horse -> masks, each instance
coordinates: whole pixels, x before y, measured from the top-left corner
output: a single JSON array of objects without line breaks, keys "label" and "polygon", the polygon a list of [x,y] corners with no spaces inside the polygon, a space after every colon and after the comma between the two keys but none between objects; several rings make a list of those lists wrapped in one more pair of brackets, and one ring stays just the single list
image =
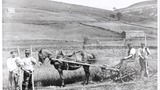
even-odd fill
[{"label": "horse", "polygon": [[[70,63],[63,62],[58,60],[59,59],[61,59],[71,61],[79,62],[83,63],[87,63],[91,64],[90,60],[91,60],[93,64],[94,63],[96,62],[96,58],[94,54],[90,54],[86,52],[82,51],[73,52],[71,55],[66,55],[62,52],[64,51],[58,51],[57,55],[56,56],[55,58],[53,54],[53,52],[52,54],[49,50],[45,49],[40,49],[39,53],[38,51],[39,62],[43,64],[46,58],[48,58],[50,62],[50,64],[54,66],[57,71],[58,69],[58,72],[60,76],[61,82],[61,86],[63,86],[64,88],[65,84],[64,81],[63,70],[76,70],[80,68],[82,66],[83,66],[85,74],[85,79],[83,84],[87,85],[89,82],[89,78],[90,74],[89,67],[91,66],[86,65],[82,65]],[[56,61],[55,59],[56,57]]]}]

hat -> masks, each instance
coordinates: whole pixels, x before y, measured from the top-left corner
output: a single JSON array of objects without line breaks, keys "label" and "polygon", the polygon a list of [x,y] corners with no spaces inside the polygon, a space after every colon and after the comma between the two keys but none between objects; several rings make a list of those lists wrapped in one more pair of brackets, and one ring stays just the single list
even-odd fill
[{"label": "hat", "polygon": [[11,54],[16,53],[18,51],[14,50],[9,53]]},{"label": "hat", "polygon": [[130,43],[126,44],[129,46],[132,46],[132,44]]},{"label": "hat", "polygon": [[141,43],[141,45],[145,45],[145,43]]},{"label": "hat", "polygon": [[25,54],[30,54],[30,50],[28,49],[26,49],[25,52]]}]

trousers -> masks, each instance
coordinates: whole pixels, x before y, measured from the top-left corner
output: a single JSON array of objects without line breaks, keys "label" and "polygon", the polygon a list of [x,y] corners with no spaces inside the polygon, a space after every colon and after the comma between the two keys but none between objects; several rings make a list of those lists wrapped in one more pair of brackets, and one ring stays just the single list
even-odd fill
[{"label": "trousers", "polygon": [[15,74],[12,70],[12,72],[9,72],[9,89],[14,90],[19,90],[19,76],[16,72]]},{"label": "trousers", "polygon": [[23,77],[22,90],[33,90],[32,85],[32,71],[28,72],[24,71]]},{"label": "trousers", "polygon": [[148,77],[148,72],[147,68],[148,64],[146,59],[142,59],[140,58],[139,60],[141,68],[140,73],[141,71],[141,77]]}]

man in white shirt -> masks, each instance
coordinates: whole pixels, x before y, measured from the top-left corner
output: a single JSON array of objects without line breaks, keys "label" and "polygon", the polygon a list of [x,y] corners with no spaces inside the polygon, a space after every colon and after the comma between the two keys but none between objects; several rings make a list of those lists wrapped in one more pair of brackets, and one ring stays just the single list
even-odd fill
[{"label": "man in white shirt", "polygon": [[138,49],[139,62],[141,67],[141,79],[143,76],[148,77],[148,69],[147,71],[148,62],[147,64],[148,55],[150,55],[150,51],[148,47],[146,47],[144,43],[141,43],[141,48]]},{"label": "man in white shirt", "polygon": [[14,90],[13,88],[12,81],[14,84],[15,90],[16,90],[18,90],[20,86],[19,85],[19,78],[20,74],[19,76],[20,72],[20,68],[23,64],[23,63],[19,57],[17,57],[17,52],[16,51],[12,51],[10,52],[11,56],[12,57],[8,58],[7,63],[7,67],[9,71],[9,88],[12,90]]},{"label": "man in white shirt", "polygon": [[122,58],[120,64],[119,63],[120,67],[121,68],[125,68],[128,63],[130,62],[134,62],[135,60],[136,54],[136,50],[137,49],[133,48],[132,44],[129,44],[127,45],[129,49],[128,51],[128,55],[127,56]]},{"label": "man in white shirt", "polygon": [[36,64],[36,60],[32,57],[30,55],[30,50],[25,50],[25,58],[22,59],[24,66],[23,64],[23,68],[24,70],[25,68],[24,73],[23,77],[24,75],[23,79],[22,90],[32,90],[33,89],[32,86],[32,74],[34,70],[33,66],[31,66]]}]

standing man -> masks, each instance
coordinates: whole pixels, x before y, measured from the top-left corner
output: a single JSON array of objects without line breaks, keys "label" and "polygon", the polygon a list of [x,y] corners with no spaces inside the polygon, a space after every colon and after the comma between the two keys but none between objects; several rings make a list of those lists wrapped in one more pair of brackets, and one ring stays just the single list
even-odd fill
[{"label": "standing man", "polygon": [[23,79],[22,90],[32,90],[33,89],[32,86],[32,76],[34,69],[32,65],[35,65],[36,64],[36,60],[32,57],[30,55],[30,50],[25,50],[25,58],[22,59],[22,60],[24,64],[23,66],[24,72],[23,77],[24,75]]},{"label": "standing man", "polygon": [[[20,72],[20,68],[18,67],[20,67],[24,64],[23,63],[19,57],[17,57],[17,51],[12,51],[10,52],[11,56],[12,57],[8,58],[7,63],[7,67],[9,71],[9,87],[11,90],[19,90],[20,88],[19,84],[19,80],[20,74],[19,76]],[[13,84],[14,82],[14,87],[16,88],[13,89]]]},{"label": "standing man", "polygon": [[144,43],[141,43],[141,48],[138,49],[139,63],[140,61],[141,71],[141,78],[144,76],[148,78],[148,69],[147,71],[148,62],[147,64],[148,55],[150,55],[150,51],[148,47],[146,47]]},{"label": "standing man", "polygon": [[128,48],[129,48],[128,53],[128,55],[127,56],[122,58],[120,64],[119,63],[120,67],[120,68],[124,69],[129,62],[134,62],[135,60],[136,54],[136,50],[137,49],[133,48],[132,44],[127,44]]},{"label": "standing man", "polygon": [[87,38],[89,37],[84,37],[83,40],[83,44],[82,49],[85,50],[85,46],[87,43],[89,39]]}]

